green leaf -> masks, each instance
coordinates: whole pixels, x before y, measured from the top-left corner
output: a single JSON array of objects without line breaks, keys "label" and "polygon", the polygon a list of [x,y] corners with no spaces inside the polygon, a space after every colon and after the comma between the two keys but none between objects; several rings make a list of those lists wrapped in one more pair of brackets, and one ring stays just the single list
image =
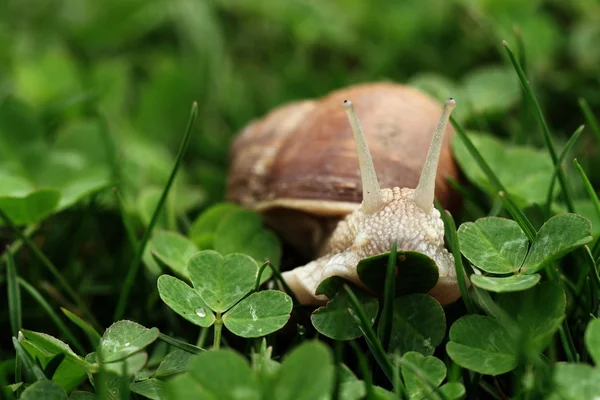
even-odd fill
[{"label": "green leaf", "polygon": [[272,392],[270,399],[285,400],[308,400],[326,398],[332,389],[333,383],[333,368],[332,364],[333,358],[329,349],[324,345],[318,342],[311,341],[304,343],[293,350],[286,356],[277,376],[271,388]]},{"label": "green leaf", "polygon": [[465,388],[463,384],[458,382],[448,382],[440,387],[437,392],[443,394],[444,398],[448,400],[453,400],[464,399],[466,392]]},{"label": "green leaf", "polygon": [[65,391],[56,383],[52,381],[46,380],[42,380],[33,384],[24,390],[20,398],[23,400],[67,400],[67,395]]},{"label": "green leaf", "polygon": [[[329,299],[326,305],[319,308],[312,313],[311,318],[312,323],[317,331],[326,336],[336,340],[350,340],[362,336],[361,330],[348,310],[352,306],[348,298],[347,292],[341,288],[346,281],[340,277],[334,276],[327,279],[320,284],[316,291],[317,294],[326,294]],[[373,323],[378,313],[379,304],[376,298],[353,286],[353,290],[361,305],[368,319]]]},{"label": "green leaf", "polygon": [[289,319],[293,305],[292,300],[286,293],[274,290],[267,290],[258,292],[252,294],[229,310],[222,318],[225,326],[233,333],[239,336],[248,338],[264,336],[280,329],[286,324]]},{"label": "green leaf", "polygon": [[[37,381],[46,379],[44,373],[38,364],[33,358],[31,354],[35,354],[36,352],[43,353],[39,348],[25,340],[19,342],[16,337],[12,337],[13,346],[14,346],[18,360],[19,361],[15,360],[15,363],[18,362],[35,377]],[[31,351],[26,344],[30,344],[36,350]],[[36,357],[43,362],[46,358],[43,354],[42,357]]]},{"label": "green leaf", "polygon": [[80,385],[87,377],[87,372],[86,368],[74,362],[66,357],[60,364],[52,376],[52,381],[58,384],[68,393]]},{"label": "green leaf", "polygon": [[592,367],[586,364],[568,363],[559,362],[554,365],[553,378],[555,388],[555,392],[561,400],[569,400],[596,399],[600,394],[600,369]]},{"label": "green leaf", "polygon": [[279,240],[273,232],[267,229],[263,228],[261,217],[255,212],[247,210],[239,210],[231,213],[224,218],[218,226],[215,234],[214,249],[224,255],[235,253],[242,253],[250,256],[261,264],[267,259],[276,267],[279,268],[281,257],[281,248]]},{"label": "green leaf", "polygon": [[133,392],[154,400],[160,400],[167,399],[166,388],[166,383],[160,380],[156,379],[149,379],[141,381],[132,383],[130,386],[131,391]]},{"label": "green leaf", "polygon": [[70,348],[67,344],[56,338],[50,335],[42,333],[22,329],[21,332],[25,337],[27,339],[46,352],[52,355],[57,354],[64,354],[70,360],[84,367],[88,367],[88,364]]},{"label": "green leaf", "polygon": [[240,210],[240,206],[230,203],[218,203],[206,209],[193,223],[188,234],[191,240],[197,245],[204,244],[202,245],[211,246],[205,249],[210,249],[214,248],[215,233],[218,226],[224,218],[235,211]]},{"label": "green leaf", "polygon": [[[124,367],[122,362],[116,362],[114,363],[104,364],[104,375],[96,374],[90,380],[94,387],[98,395],[97,400],[113,400],[130,399],[130,391],[129,386],[135,379],[131,369],[127,369],[127,375],[123,375],[123,370],[119,368],[118,375],[114,369],[115,366],[120,368]],[[137,358],[145,354],[146,353],[142,352],[132,356],[127,360]],[[127,362],[129,368],[129,362]]]},{"label": "green leaf", "polygon": [[97,400],[97,397],[95,393],[83,391],[72,391],[69,396],[69,400]]},{"label": "green leaf", "polygon": [[106,363],[121,360],[141,350],[149,345],[158,338],[159,332],[157,328],[148,329],[141,325],[131,321],[124,320],[113,323],[104,333],[97,350],[102,352],[103,361]]},{"label": "green leaf", "polygon": [[185,237],[175,232],[163,231],[160,230],[155,232],[150,243],[152,254],[159,262],[167,266],[178,275],[188,279],[189,277],[187,268],[188,262],[192,255],[199,251],[195,244]]},{"label": "green leaf", "polygon": [[479,219],[474,222],[463,223],[458,230],[458,235],[461,253],[477,267],[487,272],[502,274],[514,272],[520,268],[526,256],[529,242],[525,234],[520,228],[517,222],[502,218],[489,217]]},{"label": "green leaf", "polygon": [[61,307],[61,310],[69,320],[75,324],[79,327],[85,332],[89,339],[93,347],[96,348],[100,342],[101,338],[100,334],[88,323],[84,320],[78,316],[66,309]]},{"label": "green leaf", "polygon": [[196,325],[203,327],[209,327],[215,322],[215,317],[204,301],[196,290],[180,280],[174,277],[167,275],[163,275],[158,278],[157,285],[160,297],[169,307],[182,317]]},{"label": "green leaf", "polygon": [[395,299],[393,307],[394,307],[389,352],[398,351],[401,355],[407,352],[412,351],[418,352],[424,355],[432,355],[435,349],[441,342],[445,336],[446,324],[444,311],[440,304],[430,296],[426,294],[412,294]]},{"label": "green leaf", "polygon": [[501,277],[487,276],[472,274],[470,278],[471,283],[475,286],[485,290],[499,293],[506,292],[515,292],[529,289],[534,286],[540,281],[541,277],[539,274],[526,275],[520,274],[507,277]]},{"label": "green leaf", "polygon": [[237,353],[231,350],[214,350],[201,353],[191,363],[188,374],[210,395],[209,399],[231,399],[258,400],[261,398],[260,387],[257,379],[250,367],[248,361],[243,357]]},{"label": "green leaf", "polygon": [[[403,361],[414,368],[410,368],[403,363],[401,369],[401,373],[409,396],[409,400],[419,400],[424,398],[439,386],[443,381],[446,376],[446,365],[439,359],[432,356],[425,356],[416,352],[406,352],[403,357]],[[418,369],[417,374],[414,369]]]},{"label": "green leaf", "polygon": [[[37,359],[45,370],[46,375],[54,382],[60,385],[65,391],[69,392],[82,383],[86,376],[88,363],[80,357],[73,353],[65,343],[49,335],[30,331],[22,330],[23,335],[25,339],[21,341],[21,345],[33,359]],[[49,363],[57,359],[60,355],[59,363],[55,369],[49,370]]]},{"label": "green leaf", "polygon": [[516,323],[521,332],[518,342],[519,346],[525,351],[540,353],[545,349],[563,321],[566,307],[566,297],[562,287],[552,281],[546,281],[529,290],[504,294],[498,298],[498,304]]},{"label": "green leaf", "polygon": [[[479,134],[468,134],[469,138],[509,193],[518,206],[526,206],[533,203],[538,204],[545,204],[553,173],[554,167],[551,159],[547,152],[524,146],[510,146],[491,136]],[[493,198],[497,198],[497,190],[488,180],[485,173],[481,169],[478,163],[471,155],[468,149],[459,136],[455,135],[452,141],[452,147],[455,158],[469,180],[486,192]]]},{"label": "green leaf", "polygon": [[[426,293],[436,285],[439,277],[438,267],[433,260],[424,254],[412,251],[402,251],[398,250],[397,254],[395,296],[398,297],[408,294],[417,293]],[[378,293],[383,293],[386,271],[390,253],[386,252],[360,261],[357,267],[357,272],[360,279],[368,288]]]},{"label": "green leaf", "polygon": [[523,265],[522,269],[526,274],[535,273],[554,260],[559,258],[592,240],[591,231],[591,225],[590,221],[576,214],[571,214],[567,213],[557,215],[549,219],[540,229]]},{"label": "green leaf", "polygon": [[211,400],[219,400],[219,398],[210,393],[197,381],[188,373],[175,376],[174,378],[169,380],[166,387],[169,399],[188,399]]},{"label": "green leaf", "polygon": [[469,104],[475,113],[480,114],[496,114],[505,112],[519,101],[521,93],[518,81],[513,72],[504,67],[491,66],[493,67],[483,67],[470,72],[465,78],[463,83],[466,96],[470,102]]},{"label": "green leaf", "polygon": [[69,164],[67,160],[72,157],[80,157],[80,155],[73,153],[69,154],[54,152],[50,154],[43,173],[37,177],[37,181],[41,184],[47,185],[60,191],[61,197],[58,206],[58,210],[63,210],[75,204],[84,198],[110,184],[110,178],[108,169],[104,166],[85,165],[88,163],[84,161],[79,165],[75,165]]},{"label": "green leaf", "polygon": [[[141,351],[127,357],[119,361],[105,363],[101,364],[105,371],[109,372],[117,377],[123,376],[124,371],[128,377],[132,377],[144,368],[148,360],[148,355],[146,351]],[[94,363],[98,362],[96,352],[87,355],[85,360]]]},{"label": "green leaf", "polygon": [[194,356],[194,355],[182,350],[176,349],[165,356],[153,376],[157,378],[169,376],[179,373],[187,371],[189,363],[190,363]]},{"label": "green leaf", "polygon": [[[362,400],[369,397],[365,397],[367,394],[364,381],[354,380],[350,381],[342,382],[340,386],[339,399],[342,400]],[[395,394],[384,389],[378,386],[372,386],[374,394],[373,399],[382,400],[398,400],[398,398]]]},{"label": "green leaf", "polygon": [[229,309],[253,289],[256,281],[259,268],[255,260],[245,254],[230,254],[224,257],[212,250],[206,250],[196,254],[189,260],[188,271],[195,289],[209,307],[216,312],[223,312]]},{"label": "green leaf", "polygon": [[500,322],[489,317],[477,315],[468,315],[462,317],[453,324],[450,330],[450,341],[446,346],[446,350],[451,359],[459,365],[470,370],[487,375],[498,375],[513,370],[518,364],[518,353],[515,342],[510,333]]},{"label": "green leaf", "polygon": [[24,225],[39,222],[53,213],[57,208],[60,197],[60,192],[53,189],[40,189],[29,192],[22,196],[13,196],[0,194],[0,207],[16,225]]},{"label": "green leaf", "polygon": [[600,320],[596,319],[592,319],[588,324],[585,333],[585,343],[587,348],[590,355],[597,367],[600,365]]}]

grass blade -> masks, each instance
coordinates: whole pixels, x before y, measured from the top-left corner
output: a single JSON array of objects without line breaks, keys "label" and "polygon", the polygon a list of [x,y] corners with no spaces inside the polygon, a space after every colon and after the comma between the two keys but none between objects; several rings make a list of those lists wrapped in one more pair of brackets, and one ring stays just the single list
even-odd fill
[{"label": "grass blade", "polygon": [[[552,137],[548,126],[538,101],[520,64],[506,41],[502,41],[504,46],[521,82],[521,83],[530,102],[533,105],[541,125],[544,139],[552,160],[555,167],[560,164],[558,161],[558,156],[552,140]],[[573,200],[569,189],[564,171],[559,166],[558,173],[558,178],[562,189],[562,193],[569,212],[574,212]]]},{"label": "grass blade", "polygon": [[439,391],[439,387],[417,366],[412,363],[407,361],[402,357],[397,355],[395,358],[396,363],[403,368],[405,368],[415,374],[422,382],[426,384],[431,392],[429,394],[426,398],[435,398],[434,395],[440,397],[444,400],[448,400],[447,396],[443,392]]},{"label": "grass blade", "polygon": [[[13,257],[7,248],[7,282],[8,302],[9,314],[11,330],[13,337],[17,337],[22,327],[22,308],[20,291],[18,283],[18,277]],[[20,361],[17,357],[15,361],[15,382],[21,382],[22,378],[22,370]]]},{"label": "grass blade", "polygon": [[476,314],[476,309],[468,291],[465,271],[460,250],[456,228],[452,215],[449,211],[443,210],[441,216],[445,226],[446,236],[450,246],[455,262],[455,267],[457,279],[462,298],[468,314]]},{"label": "grass blade", "polygon": [[286,282],[282,276],[280,271],[269,262],[268,264],[272,271],[273,275],[281,286],[286,294],[288,294],[291,298],[294,306],[295,306],[300,304],[296,297],[294,293]]},{"label": "grass blade", "polygon": [[132,248],[134,253],[138,253],[138,244],[134,228],[126,208],[124,200],[119,191],[117,187],[113,188],[121,216],[131,248]]},{"label": "grass blade", "polygon": [[56,267],[33,242],[30,237],[26,235],[17,227],[6,213],[0,208],[0,217],[4,222],[30,250],[33,254],[56,279],[63,288],[75,302],[80,309],[86,314],[96,323],[95,319],[79,295],[62,275]]},{"label": "grass blade", "polygon": [[377,398],[374,391],[373,387],[373,383],[372,374],[369,368],[368,363],[363,353],[354,340],[349,342],[349,343],[355,354],[357,358],[358,364],[359,369],[363,378],[365,389],[365,399],[372,400]]},{"label": "grass blade", "polygon": [[535,239],[536,231],[531,223],[523,213],[510,198],[506,189],[491,168],[483,158],[479,152],[460,125],[451,117],[450,120],[458,135],[465,145],[473,158],[474,158],[490,182],[498,193],[508,211],[519,224],[523,230],[527,233],[531,240]]},{"label": "grass blade", "polygon": [[583,182],[586,191],[590,199],[591,200],[598,215],[600,218],[600,201],[592,185],[583,169],[578,162],[576,158],[573,161],[573,162]]},{"label": "grass blade", "polygon": [[378,363],[388,379],[392,384],[396,381],[393,374],[394,368],[367,317],[358,300],[352,290],[348,285],[344,284],[344,288],[348,294],[352,306],[348,310],[362,332],[371,350],[375,359]]},{"label": "grass blade", "polygon": [[596,137],[597,140],[600,144],[600,125],[598,121],[594,115],[587,102],[584,98],[580,98],[579,103],[580,107],[593,133]]},{"label": "grass blade", "polygon": [[557,166],[554,168],[549,189],[547,196],[546,205],[546,218],[549,218],[551,210],[552,200],[552,196],[554,191],[554,187],[557,175],[560,168],[564,159],[575,143],[583,131],[585,126],[581,125],[571,136],[565,145],[559,157]]},{"label": "grass blade", "polygon": [[384,289],[383,308],[380,323],[382,335],[381,340],[384,349],[388,350],[391,336],[393,313],[393,304],[395,296],[395,272],[397,256],[397,242],[394,242],[392,246],[386,271],[385,284]]},{"label": "grass blade", "polygon": [[37,365],[31,356],[25,351],[16,337],[12,337],[13,345],[18,357],[26,368],[32,372],[38,382],[40,380],[47,379],[39,365]]},{"label": "grass blade", "polygon": [[[0,267],[4,265],[7,261],[9,255],[14,258],[15,255],[19,250],[23,244],[23,242],[20,238],[16,238],[7,248],[0,258]],[[39,224],[31,224],[23,231],[23,235],[29,237],[33,235],[39,228]]]},{"label": "grass blade", "polygon": [[22,314],[21,297],[18,282],[18,277],[15,265],[14,260],[11,254],[8,254],[7,261],[7,281],[8,303],[11,331],[14,337],[18,336],[18,333],[22,327]]},{"label": "grass blade", "polygon": [[125,311],[128,299],[139,269],[143,255],[144,250],[163,207],[183,159],[191,137],[192,129],[198,113],[198,105],[194,101],[191,111],[187,126],[179,149],[177,155],[176,160],[166,185],[164,189],[148,226],[146,229],[137,249],[136,254],[130,266],[122,288],[114,315],[114,320],[121,319]]},{"label": "grass blade", "polygon": [[192,354],[198,354],[205,350],[204,349],[190,344],[176,339],[162,333],[159,333],[158,339],[159,339],[175,347]]},{"label": "grass blade", "polygon": [[[581,177],[586,191],[589,197],[592,202],[597,213],[600,217],[600,201],[596,193],[596,192],[588,178],[583,169],[577,161],[577,159],[574,159],[573,162],[578,172]],[[593,255],[593,258],[597,258],[600,251],[600,239],[598,239],[595,244],[592,251]]]},{"label": "grass blade", "polygon": [[[588,262],[588,274],[586,274],[589,278],[593,287],[595,298],[600,292],[600,276],[597,268],[597,264],[589,247],[585,245],[583,250],[586,258]],[[584,279],[581,279],[577,286],[577,293],[581,293],[582,288],[583,290]],[[598,307],[595,300],[592,309],[594,310]]]},{"label": "grass blade", "polygon": [[66,309],[61,307],[61,310],[69,320],[79,327],[85,332],[88,337],[93,349],[96,349],[101,339],[101,335],[88,323],[77,315]]},{"label": "grass blade", "polygon": [[472,142],[468,137],[466,133],[453,117],[450,117],[450,120],[457,134],[463,142],[469,151],[471,155],[476,161],[490,182],[494,187],[496,191],[502,191],[507,192],[505,188],[491,168],[483,158],[477,149]]},{"label": "grass blade", "polygon": [[[270,262],[267,260],[260,266],[258,274],[256,279],[255,288],[255,292],[259,291],[262,274],[266,268],[270,265]],[[274,269],[272,266],[271,269]]]},{"label": "grass blade", "polygon": [[527,236],[532,243],[537,234],[536,229],[526,216],[516,205],[511,198],[507,196],[506,192],[500,191],[498,194],[504,206]]},{"label": "grass blade", "polygon": [[71,331],[63,322],[54,311],[50,305],[36,289],[24,280],[21,278],[19,278],[19,283],[38,303],[46,312],[50,318],[54,323],[60,331],[60,332],[64,334],[68,341],[73,344],[73,346],[77,351],[81,355],[86,354],[85,350],[77,338],[75,337]]},{"label": "grass blade", "polygon": [[344,342],[335,340],[334,345],[334,381],[332,393],[331,400],[340,400],[341,377],[342,371],[343,350]]}]

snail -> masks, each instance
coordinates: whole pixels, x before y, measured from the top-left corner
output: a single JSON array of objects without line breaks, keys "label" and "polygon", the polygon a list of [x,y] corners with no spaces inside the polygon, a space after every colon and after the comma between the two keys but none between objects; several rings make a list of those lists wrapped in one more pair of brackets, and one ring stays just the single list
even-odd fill
[{"label": "snail", "polygon": [[[439,269],[439,281],[429,293],[443,305],[453,302],[460,297],[452,255],[444,248],[444,226],[439,212],[433,205],[435,191],[444,208],[454,208],[459,200],[446,181],[447,177],[458,178],[458,171],[452,159],[446,131],[453,132],[448,123],[449,117],[456,104],[453,99],[447,100],[439,117],[440,108],[433,99],[413,88],[391,82],[359,85],[337,91],[317,101],[306,100],[285,105],[273,111],[261,120],[253,122],[243,130],[233,143],[227,193],[228,199],[262,213],[267,223],[305,254],[316,254],[317,258],[303,266],[284,272],[283,278],[302,304],[323,304],[328,298],[314,293],[320,282],[331,276],[340,276],[364,287],[355,270],[361,259],[389,251],[396,240],[399,250],[423,252],[435,261]],[[357,112],[363,121],[371,148],[376,156],[372,158]]]}]

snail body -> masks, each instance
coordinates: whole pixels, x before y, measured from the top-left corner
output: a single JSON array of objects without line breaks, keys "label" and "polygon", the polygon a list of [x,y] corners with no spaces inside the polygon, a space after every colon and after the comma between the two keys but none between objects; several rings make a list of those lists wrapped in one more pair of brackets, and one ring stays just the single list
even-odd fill
[{"label": "snail body", "polygon": [[[433,206],[434,188],[440,202],[451,209],[458,201],[445,179],[449,177],[458,178],[458,172],[450,153],[448,138],[444,139],[444,133],[453,129],[446,124],[455,101],[447,101],[440,120],[440,107],[429,97],[410,87],[388,83],[355,86],[335,92],[320,100],[293,103],[275,110],[261,120],[250,124],[237,138],[232,149],[232,164],[228,184],[228,199],[263,213],[269,224],[282,233],[284,238],[308,255],[316,255],[316,259],[303,266],[283,273],[284,278],[302,303],[321,304],[326,298],[315,295],[315,289],[322,280],[335,275],[344,277],[361,285],[355,269],[361,259],[388,251],[396,240],[400,250],[420,251],[430,257],[437,263],[441,278],[430,294],[443,304],[456,300],[459,295],[452,256],[444,247],[444,228],[439,213]],[[368,135],[369,147],[357,116],[358,112]]]}]

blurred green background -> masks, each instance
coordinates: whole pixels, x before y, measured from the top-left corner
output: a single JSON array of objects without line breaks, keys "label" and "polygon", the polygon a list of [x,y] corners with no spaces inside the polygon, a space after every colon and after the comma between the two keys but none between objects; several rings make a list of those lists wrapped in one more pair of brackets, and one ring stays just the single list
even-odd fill
[{"label": "blurred green background", "polygon": [[[2,0],[0,4],[0,204],[11,209],[13,197],[31,196],[27,211],[13,209],[18,224],[26,226],[45,220],[37,236],[38,244],[90,302],[93,310],[107,310],[99,319],[108,325],[124,270],[131,257],[112,187],[117,186],[138,228],[146,225],[171,169],[193,100],[199,101],[199,116],[185,161],[159,226],[183,230],[200,210],[224,197],[228,149],[232,136],[246,124],[284,102],[323,95],[350,84],[382,80],[406,82],[422,88],[440,100],[452,95],[458,99],[457,119],[468,129],[489,132],[508,143],[543,146],[543,138],[531,106],[523,100],[522,90],[500,41],[507,40],[523,62],[560,147],[584,119],[577,101],[585,97],[593,110],[600,110],[600,3],[596,0],[458,0],[452,1],[272,0]],[[165,317],[152,311],[159,305],[153,280],[135,288],[140,307],[131,316],[148,326]],[[599,184],[598,147],[592,134],[582,135],[575,149],[593,182]],[[53,293],[51,278],[24,252],[17,262],[27,266],[27,279]],[[53,333],[52,325],[37,328],[34,322],[44,311],[31,309],[24,326]],[[13,235],[6,229],[0,231],[0,243],[10,243]]]}]

